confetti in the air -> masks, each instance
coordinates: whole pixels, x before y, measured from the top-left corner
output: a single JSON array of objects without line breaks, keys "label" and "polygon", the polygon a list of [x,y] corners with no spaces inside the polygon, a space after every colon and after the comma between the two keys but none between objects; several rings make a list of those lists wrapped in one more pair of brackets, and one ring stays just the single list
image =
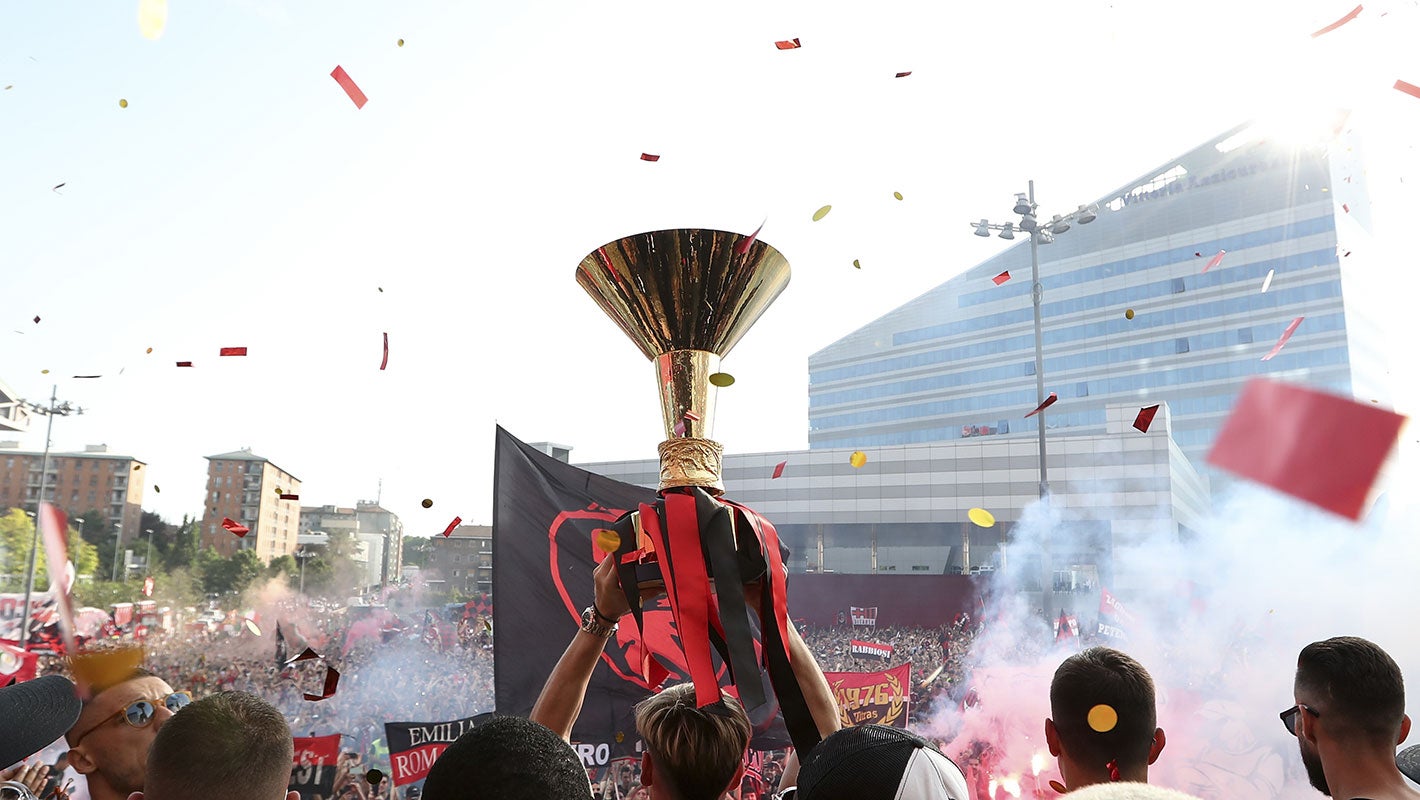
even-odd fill
[{"label": "confetti in the air", "polygon": [[71,377],[74,379],[94,379],[101,378],[101,375],[75,375]]},{"label": "confetti in the air", "polygon": [[904,198],[901,192],[894,191],[893,195],[897,201],[902,201]]},{"label": "confetti in the air", "polygon": [[403,47],[405,43],[406,42],[402,38],[397,40],[397,46],[399,47]]},{"label": "confetti in the air", "polygon": [[[367,783],[373,786],[377,786],[385,779],[385,775],[380,769],[370,769],[365,774],[365,779]],[[404,40],[400,40],[401,47]]]},{"label": "confetti in the air", "polygon": [[797,49],[801,47],[800,39],[796,37],[796,38],[789,40],[776,41],[775,44],[776,48],[780,50],[786,50]]},{"label": "confetti in the air", "polygon": [[167,0],[140,0],[138,10],[138,22],[140,33],[144,38],[151,40],[157,40],[163,35],[168,17],[168,5]]},{"label": "confetti in the air", "polygon": [[150,354],[154,351],[152,347],[148,347],[147,349],[146,347],[146,354]]},{"label": "confetti in the air", "polygon": [[189,367],[187,368],[193,367],[193,361],[179,361],[175,363],[177,367]]},{"label": "confetti in the air", "polygon": [[359,109],[363,108],[367,101],[367,97],[360,89],[341,66],[337,65],[337,67],[332,71],[331,76],[345,91],[355,105]]},{"label": "confetti in the air", "polygon": [[747,239],[743,239],[734,246],[736,254],[741,255],[745,255],[753,245],[768,218],[766,218]]},{"label": "confetti in the air", "polygon": [[1049,786],[1055,791],[1060,794],[1066,794],[1068,791],[1067,787],[1058,781],[1056,780],[1052,779],[1048,781]]},{"label": "confetti in the air", "polygon": [[66,185],[66,181],[56,185],[52,189],[53,193],[60,194],[58,190]]},{"label": "confetti in the air", "polygon": [[1349,213],[1349,205],[1343,202],[1342,206],[1343,212],[1350,214]]},{"label": "confetti in the air", "polygon": [[1358,4],[1354,9],[1336,21],[1312,33],[1310,38],[1316,38],[1332,31],[1355,19],[1363,11],[1363,6]]},{"label": "confetti in the air", "polygon": [[1126,309],[1124,316],[1128,320],[1132,320],[1135,315],[1135,311],[1132,309]]},{"label": "confetti in the air", "polygon": [[239,356],[243,357],[247,356],[247,347],[221,347],[219,353],[219,357],[232,357]]},{"label": "confetti in the air", "polygon": [[449,537],[452,533],[462,522],[461,517],[455,516],[442,533],[445,538]]},{"label": "confetti in the air", "polygon": [[1091,729],[1100,733],[1106,733],[1113,730],[1118,725],[1118,714],[1110,705],[1100,704],[1091,708],[1087,714],[1087,721]]},{"label": "confetti in the air", "polygon": [[1290,323],[1269,353],[1261,358],[1262,362],[1270,360],[1278,354],[1288,342],[1304,319],[1304,316],[1299,316]]},{"label": "confetti in the air", "polygon": [[1261,290],[1261,293],[1266,293],[1270,287],[1274,274],[1275,270],[1270,269],[1264,279]]},{"label": "confetti in the air", "polygon": [[979,507],[968,510],[968,517],[971,522],[979,527],[986,528],[990,528],[994,526],[996,521],[993,514],[987,510]]},{"label": "confetti in the air", "polygon": [[127,108],[129,104],[127,100],[121,98],[119,102],[120,108]]},{"label": "confetti in the air", "polygon": [[1047,398],[1031,412],[1025,415],[1025,419],[1037,414],[1055,403],[1058,399],[1056,392],[1051,392]]},{"label": "confetti in the air", "polygon": [[[309,693],[303,693],[303,698],[308,701],[318,701],[329,698],[335,694],[338,685],[340,674],[337,670],[327,664],[322,693],[318,695]],[[285,667],[289,668],[300,661],[311,660],[324,660],[324,658],[308,647],[299,655],[285,663]]]},{"label": "confetti in the air", "polygon": [[855,451],[850,456],[849,463],[855,468],[860,468],[866,464],[868,460],[866,453],[859,451]]},{"label": "confetti in the air", "polygon": [[33,319],[34,324],[39,324],[41,321],[41,317],[37,314]]},{"label": "confetti in the air", "polygon": [[1009,271],[1005,271],[992,278],[993,283],[999,286],[1010,280],[1011,278]]},{"label": "confetti in the air", "polygon": [[387,366],[389,353],[389,337],[387,332],[383,332],[383,342],[382,359],[380,365],[380,370],[385,370]]},{"label": "confetti in the air", "polygon": [[722,372],[717,372],[711,374],[708,378],[709,382],[716,387],[723,388],[731,386],[735,383],[735,379],[731,374]]},{"label": "confetti in the air", "polygon": [[853,262],[853,266],[857,269],[861,269],[861,267],[860,260],[856,259]]},{"label": "confetti in the air", "polygon": [[596,544],[604,553],[614,553],[619,549],[621,542],[620,534],[617,531],[609,529],[598,529],[594,536]]},{"label": "confetti in the air", "polygon": [[825,217],[831,210],[831,205],[825,205],[817,210],[812,217],[813,221],[819,221]]},{"label": "confetti in the air", "polygon": [[900,72],[896,73],[895,78],[901,78],[909,76],[912,74],[910,70],[905,72]]},{"label": "confetti in the air", "polygon": [[1415,85],[1402,80],[1397,80],[1392,88],[1400,91],[1420,99],[1420,86]]},{"label": "confetti in the air", "polygon": [[642,161],[651,162],[656,162],[660,160],[660,155],[651,154],[643,152],[640,157]]},{"label": "confetti in the air", "polygon": [[243,537],[249,532],[249,528],[229,518],[224,517],[221,524],[223,528],[239,537]]},{"label": "confetti in the air", "polygon": [[780,461],[775,467],[772,474],[771,479],[778,479],[782,476],[787,465],[787,461]]},{"label": "confetti in the air", "polygon": [[1141,432],[1147,433],[1157,412],[1160,408],[1159,404],[1141,408],[1132,426]]},{"label": "confetti in the air", "polygon": [[246,619],[244,622],[245,628],[255,636],[260,637],[261,633],[260,629],[252,619]]},{"label": "confetti in the air", "polygon": [[426,498],[421,501],[421,506],[426,509],[431,508],[434,504],[432,499]]},{"label": "confetti in the air", "polygon": [[155,493],[160,493],[160,487],[156,485],[155,483],[154,488]]},{"label": "confetti in the air", "polygon": [[284,500],[299,501],[299,494],[285,493],[281,493],[279,499]]},{"label": "confetti in the air", "polygon": [[1204,274],[1221,263],[1226,253],[1226,250],[1220,250],[1217,254],[1213,256],[1205,266],[1202,271]]}]

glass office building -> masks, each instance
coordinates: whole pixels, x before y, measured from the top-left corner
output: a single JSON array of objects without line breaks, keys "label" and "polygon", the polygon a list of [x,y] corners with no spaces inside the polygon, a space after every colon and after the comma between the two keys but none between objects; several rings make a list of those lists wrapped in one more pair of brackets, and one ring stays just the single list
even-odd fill
[{"label": "glass office building", "polygon": [[[1098,199],[1098,219],[1074,226],[1040,247],[1045,388],[1060,398],[1047,414],[1047,428],[1075,434],[1104,431],[1106,404],[1169,404],[1174,440],[1200,468],[1213,438],[1248,378],[1264,375],[1385,402],[1373,380],[1384,374],[1361,288],[1346,279],[1362,259],[1346,254],[1366,235],[1368,216],[1356,134],[1340,130],[1326,146],[1285,147],[1260,139],[1244,125]],[[1030,242],[1025,235],[1014,245],[810,357],[810,448],[868,448],[1033,433],[1037,420],[1022,417],[1036,405]],[[1294,318],[1305,317],[1285,349],[1269,360],[1262,360]],[[1012,277],[999,286],[991,279],[1004,271]],[[1221,263],[1204,271],[1221,252]]]}]

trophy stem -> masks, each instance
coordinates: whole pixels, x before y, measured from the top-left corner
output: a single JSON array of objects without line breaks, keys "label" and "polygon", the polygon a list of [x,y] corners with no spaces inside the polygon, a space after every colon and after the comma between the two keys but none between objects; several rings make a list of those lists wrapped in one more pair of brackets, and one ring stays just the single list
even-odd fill
[{"label": "trophy stem", "polygon": [[717,388],[709,382],[709,376],[719,371],[720,356],[712,352],[692,349],[677,349],[658,355],[654,360],[657,372],[660,400],[667,439],[658,446],[661,467],[660,490],[691,486],[702,487],[715,496],[725,491],[721,478],[722,446],[710,438],[713,428]]}]

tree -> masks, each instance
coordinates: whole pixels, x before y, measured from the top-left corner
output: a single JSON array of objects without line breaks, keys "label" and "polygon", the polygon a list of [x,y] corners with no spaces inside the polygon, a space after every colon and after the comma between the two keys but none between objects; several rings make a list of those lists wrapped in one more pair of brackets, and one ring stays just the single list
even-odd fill
[{"label": "tree", "polygon": [[[0,568],[4,573],[19,576],[18,589],[23,589],[28,571],[31,547],[35,544],[33,519],[21,509],[11,509],[0,520]],[[76,574],[90,574],[96,569],[98,557],[94,547],[83,539],[79,530],[71,526],[68,533],[68,559],[74,563]],[[35,591],[42,592],[47,590],[49,583],[48,565],[44,545],[40,542],[35,556]]]},{"label": "tree", "polygon": [[197,519],[191,519],[185,514],[182,521],[173,534],[174,541],[165,558],[164,565],[168,571],[194,565],[200,550],[200,525]]},{"label": "tree", "polygon": [[291,585],[294,576],[298,575],[300,567],[295,558],[289,554],[284,554],[268,562],[262,577],[269,578],[284,577],[286,585]]},{"label": "tree", "polygon": [[414,536],[404,536],[403,541],[403,562],[404,566],[426,567],[433,552],[433,542],[430,538]]},{"label": "tree", "polygon": [[263,565],[253,549],[238,550],[232,556],[224,558],[206,550],[200,565],[204,590],[208,593],[223,594],[230,593],[239,593],[261,574]]}]

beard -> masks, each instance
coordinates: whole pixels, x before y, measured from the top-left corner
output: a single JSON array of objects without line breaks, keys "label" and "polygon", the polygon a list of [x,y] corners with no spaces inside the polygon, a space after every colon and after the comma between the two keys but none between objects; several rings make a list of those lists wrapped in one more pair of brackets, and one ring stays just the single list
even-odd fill
[{"label": "beard", "polygon": [[1298,738],[1302,761],[1311,784],[1317,790],[1330,797],[1331,793],[1328,786],[1319,754],[1314,750],[1309,751],[1304,740]]}]

